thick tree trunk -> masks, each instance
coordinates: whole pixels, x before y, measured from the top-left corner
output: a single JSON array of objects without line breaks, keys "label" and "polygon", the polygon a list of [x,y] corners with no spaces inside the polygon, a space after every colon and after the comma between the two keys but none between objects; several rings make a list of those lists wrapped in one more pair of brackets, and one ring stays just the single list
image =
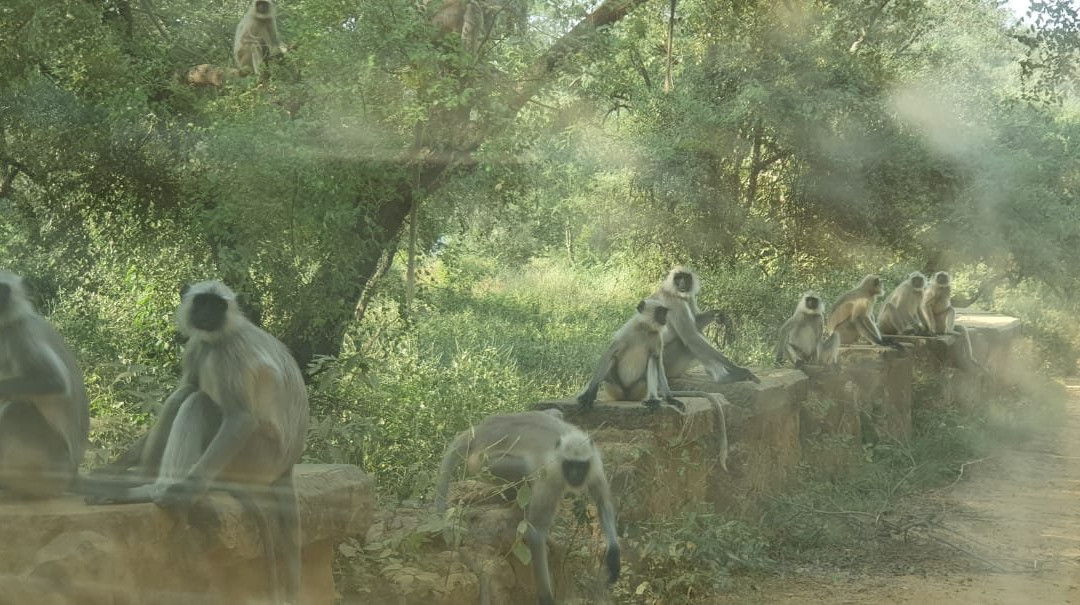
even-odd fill
[{"label": "thick tree trunk", "polygon": [[[293,317],[281,337],[304,367],[317,355],[333,356],[339,354],[345,327],[364,306],[361,297],[370,292],[369,282],[378,277],[381,260],[387,248],[400,242],[400,232],[414,204],[439,187],[449,170],[470,170],[476,166],[471,154],[484,141],[499,134],[516,116],[528,101],[550,84],[564,60],[579,50],[586,39],[601,27],[614,24],[645,0],[606,0],[597,9],[558,40],[533,64],[529,78],[509,92],[505,114],[478,128],[466,128],[469,111],[441,111],[428,116],[429,127],[424,127],[403,161],[410,167],[397,189],[398,195],[381,206],[370,219],[379,229],[379,241],[361,251],[349,250],[318,271],[313,281],[321,292],[335,292],[340,299],[322,309],[318,317],[299,315]],[[436,132],[473,133],[455,149],[439,149],[438,142],[431,140]]]}]

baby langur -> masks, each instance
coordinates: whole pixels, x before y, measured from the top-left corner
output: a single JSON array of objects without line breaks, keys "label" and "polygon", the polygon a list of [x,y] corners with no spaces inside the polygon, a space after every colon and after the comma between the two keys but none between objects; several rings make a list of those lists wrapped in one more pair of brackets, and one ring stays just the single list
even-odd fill
[{"label": "baby langur", "polygon": [[657,301],[668,309],[667,322],[663,331],[664,353],[664,366],[667,376],[679,377],[699,362],[717,382],[749,380],[759,384],[760,380],[748,369],[738,366],[716,349],[704,337],[701,329],[712,320],[714,313],[701,313],[696,298],[700,290],[700,281],[695,272],[681,266],[676,266],[667,275],[660,289],[651,295],[650,299]]},{"label": "baby langur", "polygon": [[834,365],[838,363],[839,337],[837,333],[833,333],[828,339],[824,339],[824,305],[819,295],[813,291],[807,291],[798,304],[794,313],[781,327],[779,340],[775,355],[777,363],[783,363],[785,358],[793,363],[797,369],[807,364],[823,364]]},{"label": "baby langur", "polygon": [[638,305],[636,313],[616,333],[612,343],[602,357],[596,371],[584,390],[577,397],[578,403],[587,409],[591,409],[596,398],[600,384],[604,383],[606,393],[613,401],[628,401],[643,400],[648,407],[659,407],[661,390],[660,378],[663,374],[663,346],[662,331],[668,317],[668,309],[655,300],[641,300]]},{"label": "baby langur", "polygon": [[826,327],[830,334],[839,334],[840,344],[852,344],[858,341],[860,337],[873,344],[891,347],[902,350],[902,346],[892,338],[883,337],[871,315],[873,306],[877,298],[882,292],[881,279],[876,275],[866,275],[858,286],[842,295],[834,304],[827,317]]},{"label": "baby langur", "polygon": [[235,30],[233,51],[234,59],[241,71],[251,71],[258,76],[263,62],[272,55],[285,53],[285,47],[281,44],[276,23],[276,10],[272,0],[253,0]]},{"label": "baby langur", "polygon": [[923,294],[926,283],[926,278],[919,270],[910,274],[907,279],[897,286],[886,300],[878,316],[878,326],[882,334],[891,335],[902,335],[931,336],[929,324],[923,310],[922,303]]},{"label": "baby langur", "polygon": [[[305,447],[309,415],[307,391],[298,365],[285,345],[246,319],[238,308],[234,292],[220,282],[210,281],[183,287],[176,317],[178,329],[189,337],[183,356],[183,371],[178,388],[169,396],[159,417],[146,438],[137,446],[138,454],[124,457],[129,465],[137,459],[140,478],[151,483],[93,493],[89,503],[152,502],[169,510],[189,507],[211,489],[222,489],[236,495],[256,516],[271,568],[271,588],[277,598],[277,561],[283,562],[287,603],[297,603],[300,586],[300,535],[298,507],[293,481],[293,469]],[[273,519],[277,532],[271,532],[266,517]]]},{"label": "baby langur", "polygon": [[671,391],[664,370],[664,347],[662,331],[668,315],[667,309],[654,300],[647,299],[639,302],[636,313],[616,334],[613,342],[604,354],[598,367],[590,381],[577,397],[578,403],[586,410],[592,409],[602,381],[609,398],[614,401],[632,401],[644,399],[643,403],[647,408],[658,409],[662,400],[680,410],[685,410],[685,404],[675,397],[698,397],[707,399],[718,412],[720,427],[720,464],[726,470],[728,447],[725,413],[721,404],[713,395],[702,391]]},{"label": "baby langur", "polygon": [[72,352],[51,325],[35,312],[27,296],[22,278],[7,271],[0,271],[0,489],[25,497],[47,497],[57,495],[72,486],[88,442],[89,420],[88,400],[81,371]]},{"label": "baby langur", "polygon": [[446,511],[449,483],[463,462],[471,476],[486,472],[503,482],[513,484],[527,482],[532,492],[524,512],[527,528],[523,539],[530,550],[539,604],[544,605],[555,604],[548,565],[547,538],[563,495],[567,492],[586,491],[596,505],[606,544],[605,561],[609,584],[619,578],[621,562],[616,530],[616,513],[600,455],[589,436],[578,428],[564,421],[559,409],[490,416],[477,425],[459,434],[448,448],[442,461],[436,485],[435,509],[441,513]]},{"label": "baby langur", "polygon": [[951,276],[946,271],[937,271],[924,291],[921,303],[922,311],[928,322],[930,332],[935,335],[955,334],[960,337],[961,355],[961,364],[967,369],[986,370],[974,357],[969,333],[965,327],[955,323],[955,310],[951,304]]}]

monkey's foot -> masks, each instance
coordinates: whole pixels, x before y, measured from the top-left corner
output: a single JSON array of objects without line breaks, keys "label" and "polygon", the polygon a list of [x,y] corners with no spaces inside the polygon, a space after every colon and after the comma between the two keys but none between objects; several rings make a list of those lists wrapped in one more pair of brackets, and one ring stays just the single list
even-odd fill
[{"label": "monkey's foot", "polygon": [[167,510],[180,510],[189,508],[195,502],[200,491],[194,482],[187,480],[183,480],[168,485],[153,495],[153,502],[158,506]]}]

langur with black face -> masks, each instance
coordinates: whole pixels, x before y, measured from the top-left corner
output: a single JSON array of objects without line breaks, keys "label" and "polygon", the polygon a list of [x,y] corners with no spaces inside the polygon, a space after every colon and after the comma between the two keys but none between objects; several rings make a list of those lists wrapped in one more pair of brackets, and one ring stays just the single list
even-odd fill
[{"label": "langur with black face", "polygon": [[[177,327],[190,338],[185,348],[180,385],[166,401],[162,413],[148,435],[136,446],[137,452],[126,456],[127,465],[138,461],[139,479],[153,483],[98,492],[87,500],[92,503],[153,502],[166,509],[187,509],[210,489],[221,489],[236,495],[247,508],[254,508],[270,563],[275,602],[279,602],[277,579],[277,561],[285,566],[286,603],[297,603],[300,587],[300,526],[292,472],[305,447],[309,411],[307,391],[298,365],[284,344],[246,319],[237,306],[235,293],[219,282],[211,281],[183,287],[177,315]],[[276,539],[259,511],[268,511],[279,531]]]},{"label": "langur with black face", "polygon": [[894,339],[882,336],[879,329],[872,316],[873,307],[877,298],[882,292],[881,279],[876,275],[866,275],[858,286],[842,295],[834,304],[827,317],[826,328],[830,334],[839,334],[840,344],[854,344],[861,338],[873,344],[890,347],[901,350],[904,348]]},{"label": "langur with black face", "polygon": [[785,359],[792,362],[798,369],[807,364],[821,364],[834,365],[838,364],[839,337],[835,332],[828,339],[824,339],[824,305],[820,297],[816,292],[808,291],[801,298],[794,313],[781,327],[779,340],[775,354],[776,363],[783,363]]},{"label": "langur with black face", "polygon": [[697,397],[707,399],[718,413],[720,425],[720,464],[725,470],[728,451],[725,414],[722,405],[714,395],[701,391],[674,391],[670,389],[664,369],[664,351],[663,330],[669,314],[667,308],[651,298],[639,302],[636,314],[618,330],[589,382],[576,399],[582,409],[591,410],[597,397],[600,384],[604,384],[606,394],[613,401],[642,401],[647,408],[658,409],[662,401],[682,411],[686,406],[675,397]]},{"label": "langur with black face", "polygon": [[700,281],[695,272],[681,266],[676,266],[669,272],[660,289],[651,295],[649,299],[657,301],[668,309],[667,321],[663,330],[664,358],[664,367],[667,378],[679,377],[699,362],[716,382],[726,382],[747,380],[757,383],[761,382],[750,370],[736,365],[711,345],[704,337],[701,329],[715,317],[713,312],[701,313],[696,298],[700,290]]},{"label": "langur with black face", "polygon": [[558,409],[489,416],[477,425],[459,434],[448,448],[442,461],[436,485],[435,510],[445,513],[450,482],[463,462],[469,475],[488,474],[507,484],[528,483],[531,495],[523,513],[527,522],[524,540],[530,550],[539,605],[555,604],[548,565],[547,538],[563,495],[568,492],[586,491],[596,505],[606,544],[605,561],[609,583],[613,583],[619,578],[621,563],[616,528],[616,513],[600,455],[589,436],[578,428],[564,421]]},{"label": "langur with black face", "polygon": [[930,336],[929,322],[926,317],[922,305],[923,294],[926,284],[926,277],[918,270],[910,274],[907,279],[897,286],[886,300],[877,318],[877,324],[882,334],[891,335],[903,335]]},{"label": "langur with black face", "polygon": [[922,311],[928,321],[930,332],[935,335],[942,335],[953,334],[960,337],[961,351],[961,363],[965,369],[986,370],[974,357],[968,331],[964,326],[955,323],[955,310],[951,304],[951,276],[946,271],[938,271],[934,275],[929,284],[925,289],[921,303]]},{"label": "langur with black face", "polygon": [[276,22],[276,9],[272,0],[253,0],[237,26],[234,37],[233,56],[241,72],[253,72],[258,77],[262,63],[272,55],[285,53],[285,47],[281,44]]},{"label": "langur with black face", "polygon": [[74,355],[62,338],[47,321],[36,313],[28,298],[22,278],[8,271],[0,271],[0,489],[19,496],[37,498],[55,496],[73,486],[88,442],[89,420],[88,399],[81,372]]}]

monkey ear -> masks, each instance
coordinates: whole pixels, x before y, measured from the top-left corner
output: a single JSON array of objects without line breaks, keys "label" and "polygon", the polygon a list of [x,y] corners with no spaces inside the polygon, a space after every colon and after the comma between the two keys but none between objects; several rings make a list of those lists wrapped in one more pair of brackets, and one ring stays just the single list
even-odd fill
[{"label": "monkey ear", "polygon": [[179,292],[181,298],[183,298],[191,288],[190,284],[186,284],[181,285]]},{"label": "monkey ear", "polygon": [[561,437],[560,437],[558,438],[557,438],[555,443],[555,447],[557,450],[560,446],[561,444]]},{"label": "monkey ear", "polygon": [[644,300],[642,300],[638,303],[637,308],[637,312],[640,313],[644,312],[644,311],[646,304]]}]

